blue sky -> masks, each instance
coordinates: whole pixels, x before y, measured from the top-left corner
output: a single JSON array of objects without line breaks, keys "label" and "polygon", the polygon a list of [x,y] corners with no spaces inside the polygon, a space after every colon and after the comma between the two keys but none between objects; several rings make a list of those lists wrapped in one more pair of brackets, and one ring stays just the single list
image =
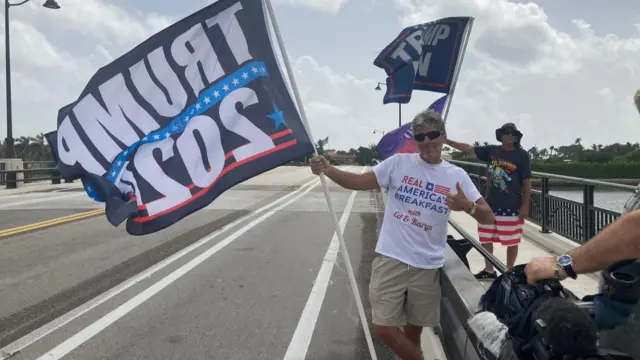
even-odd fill
[{"label": "blue sky", "polygon": [[[439,17],[469,15],[477,18],[447,123],[450,137],[465,141],[493,141],[493,130],[505,122],[516,122],[525,133],[524,145],[544,147],[570,142],[581,136],[585,144],[636,141],[640,139],[640,120],[631,103],[632,95],[640,85],[640,25],[640,8],[635,0],[540,0],[531,2],[499,0],[319,0],[274,0],[278,18],[315,137],[330,136],[330,147],[347,148],[377,142],[381,137],[372,130],[390,130],[397,126],[397,105],[382,105],[382,92],[372,91],[377,81],[385,82],[385,73],[371,64],[376,55],[404,26],[434,20]],[[57,110],[78,96],[93,72],[163,27],[209,4],[204,0],[171,1],[167,0],[59,0],[62,10],[50,11],[41,7],[37,0],[12,11],[12,48],[14,91],[14,118],[16,135],[29,135],[54,130]],[[420,92],[404,107],[403,122],[409,121],[414,114],[428,106],[439,94]],[[6,136],[1,125],[0,137]]]}]

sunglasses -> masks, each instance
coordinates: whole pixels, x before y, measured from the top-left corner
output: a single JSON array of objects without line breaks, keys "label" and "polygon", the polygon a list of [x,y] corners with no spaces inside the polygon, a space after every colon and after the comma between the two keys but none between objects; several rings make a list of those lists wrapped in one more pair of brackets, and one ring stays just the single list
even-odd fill
[{"label": "sunglasses", "polygon": [[429,131],[431,132],[424,133],[420,133],[414,134],[414,139],[419,142],[421,142],[425,140],[425,138],[429,138],[431,140],[437,139],[441,136],[441,132],[439,131]]}]

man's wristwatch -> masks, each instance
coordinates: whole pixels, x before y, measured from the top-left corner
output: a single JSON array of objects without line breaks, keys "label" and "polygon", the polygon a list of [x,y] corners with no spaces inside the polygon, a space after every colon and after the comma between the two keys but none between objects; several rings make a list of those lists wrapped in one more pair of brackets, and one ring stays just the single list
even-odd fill
[{"label": "man's wristwatch", "polygon": [[474,202],[470,202],[472,203],[472,207],[471,208],[467,213],[472,216],[475,214],[476,210],[476,203]]},{"label": "man's wristwatch", "polygon": [[559,257],[558,257],[557,261],[557,265],[564,270],[567,274],[567,275],[573,279],[577,279],[577,275],[572,266],[572,259],[570,255],[566,254]]}]

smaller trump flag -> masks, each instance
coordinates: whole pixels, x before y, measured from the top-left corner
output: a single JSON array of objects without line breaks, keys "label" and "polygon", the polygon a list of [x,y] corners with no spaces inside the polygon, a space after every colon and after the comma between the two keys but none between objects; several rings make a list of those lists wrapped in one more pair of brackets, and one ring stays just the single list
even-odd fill
[{"label": "smaller trump flag", "polygon": [[448,17],[429,22],[408,27],[402,30],[379,54],[374,61],[375,66],[384,70],[387,76],[386,82],[387,90],[383,99],[383,104],[394,103],[409,103],[411,99],[413,90],[426,91],[450,94],[456,81],[456,72],[462,60],[462,56],[466,50],[466,39],[470,34],[473,17]]}]

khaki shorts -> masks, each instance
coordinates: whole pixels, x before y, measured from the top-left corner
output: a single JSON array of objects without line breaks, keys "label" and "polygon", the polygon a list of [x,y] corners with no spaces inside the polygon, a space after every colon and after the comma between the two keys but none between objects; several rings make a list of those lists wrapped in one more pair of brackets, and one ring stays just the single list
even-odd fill
[{"label": "khaki shorts", "polygon": [[369,291],[369,297],[372,309],[372,322],[377,325],[398,327],[410,324],[425,327],[435,327],[440,325],[440,302],[441,296],[440,269],[422,269],[413,267],[397,260],[377,253],[372,264],[372,270]]}]

